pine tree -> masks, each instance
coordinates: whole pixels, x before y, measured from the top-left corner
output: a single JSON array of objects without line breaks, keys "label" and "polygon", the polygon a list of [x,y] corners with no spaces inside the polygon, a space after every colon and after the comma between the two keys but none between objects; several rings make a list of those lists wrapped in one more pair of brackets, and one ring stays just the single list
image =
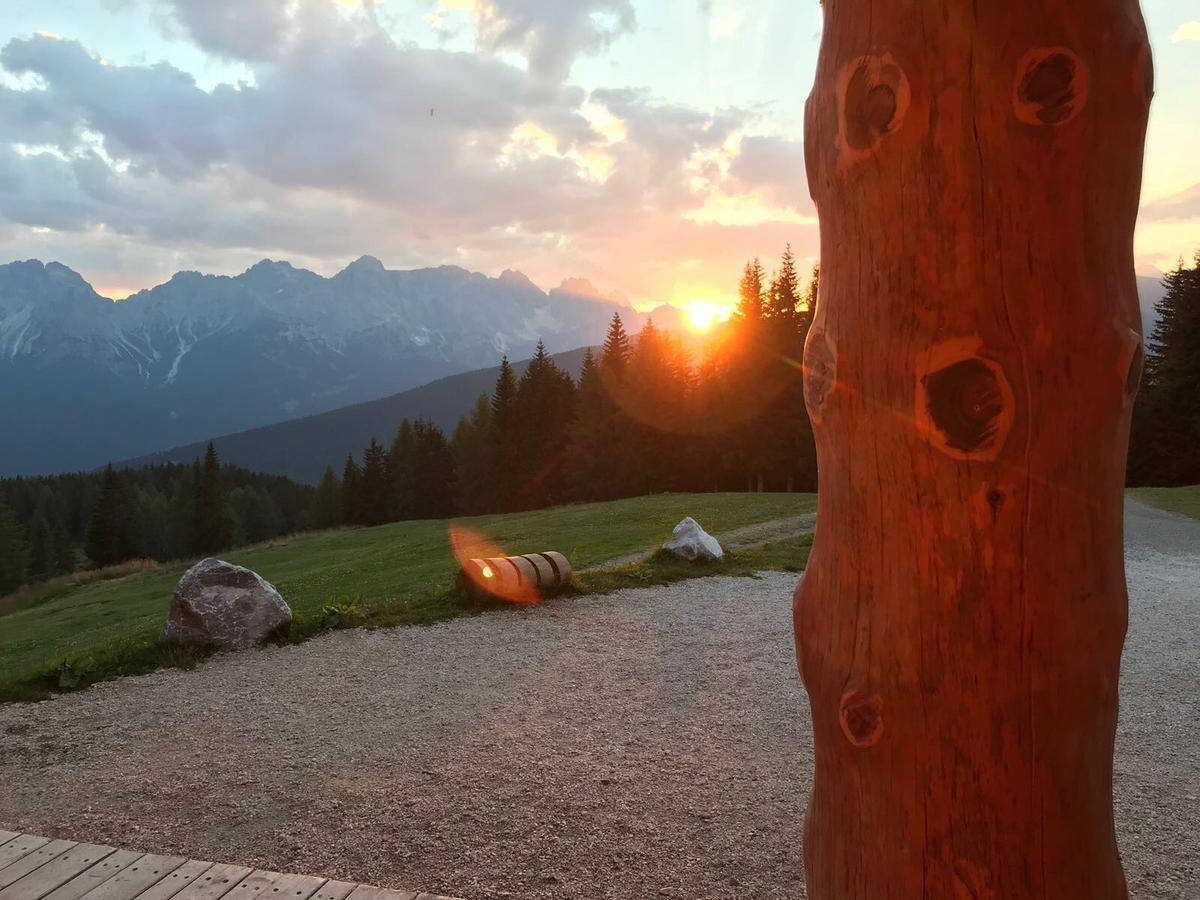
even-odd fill
[{"label": "pine tree", "polygon": [[349,453],[344,467],[342,483],[343,523],[349,525],[361,525],[363,517],[361,490],[362,473],[353,455]]},{"label": "pine tree", "polygon": [[794,323],[801,300],[799,282],[795,258],[789,243],[785,249],[777,275],[773,278],[769,295],[769,307],[767,311],[769,317],[787,326]]},{"label": "pine tree", "polygon": [[455,459],[449,443],[441,429],[427,421],[419,420],[412,426],[413,442],[413,456],[405,491],[409,504],[411,518],[418,519],[444,518],[454,514],[456,506],[454,492],[456,477]]},{"label": "pine tree", "polygon": [[1146,345],[1147,352],[1142,390],[1135,411],[1130,459],[1130,476],[1136,483],[1166,485],[1194,484],[1200,481],[1200,255],[1198,251],[1194,268],[1188,269],[1181,259],[1175,270],[1164,276],[1165,294],[1156,305],[1157,324]]},{"label": "pine tree", "polygon": [[310,509],[309,519],[310,527],[320,530],[336,528],[343,523],[342,490],[341,485],[331,465],[327,466],[319,484]]},{"label": "pine tree", "polygon": [[682,357],[682,347],[657,328],[652,319],[648,319],[638,337],[631,356],[627,376],[628,387],[621,405],[631,420],[627,430],[631,439],[622,459],[624,465],[621,477],[631,493],[650,493],[679,489],[687,472],[679,454],[672,449],[680,443],[677,436],[688,429],[685,417],[688,401],[683,373],[687,363]]},{"label": "pine tree", "polygon": [[9,594],[25,582],[27,573],[28,550],[23,532],[12,511],[3,498],[0,498],[0,595]]},{"label": "pine tree", "polygon": [[401,423],[393,440],[386,459],[387,474],[392,493],[393,514],[396,519],[405,520],[413,517],[411,498],[407,496],[408,486],[412,482],[416,447],[413,423],[406,417]]},{"label": "pine tree", "polygon": [[630,342],[619,313],[614,313],[602,348],[600,363],[602,375],[607,380],[614,382],[622,381],[631,353]]},{"label": "pine tree", "polygon": [[137,557],[139,553],[134,528],[132,504],[124,477],[109,465],[105,470],[100,492],[96,500],[87,533],[86,552],[93,565],[99,568],[114,565]]},{"label": "pine tree", "polygon": [[763,315],[764,283],[764,271],[759,258],[746,263],[739,289],[739,297],[737,311],[738,318],[752,327],[762,319]]},{"label": "pine tree", "polygon": [[572,419],[575,387],[570,376],[559,368],[547,352],[543,342],[539,341],[535,355],[519,382],[517,392],[517,443],[524,477],[520,480],[514,506],[525,509],[538,508],[561,501],[564,495],[563,470],[567,433]]},{"label": "pine tree", "polygon": [[56,575],[68,574],[74,572],[77,564],[74,547],[69,533],[65,525],[60,521],[53,527],[53,534],[55,565],[54,571]]},{"label": "pine tree", "polygon": [[478,514],[489,510],[491,487],[491,401],[487,395],[480,395],[470,413],[460,419],[453,436],[452,442],[456,471],[454,490],[457,508],[468,514]]},{"label": "pine tree", "polygon": [[392,521],[392,502],[393,492],[392,485],[388,477],[386,459],[382,445],[373,437],[363,456],[363,467],[360,488],[360,524],[368,526],[377,526]]},{"label": "pine tree", "polygon": [[39,511],[30,523],[28,530],[28,576],[32,579],[44,579],[56,574],[56,560],[53,536],[45,515]]},{"label": "pine tree", "polygon": [[491,401],[491,428],[492,436],[490,469],[491,483],[489,506],[496,511],[508,511],[513,509],[523,474],[519,457],[517,405],[517,383],[508,358],[504,357]]},{"label": "pine tree", "polygon": [[221,474],[220,461],[214,445],[210,442],[207,447],[204,460],[197,476],[192,537],[192,552],[198,555],[210,555],[227,550],[233,545],[234,524]]},{"label": "pine tree", "polygon": [[564,463],[564,485],[568,496],[572,499],[585,501],[604,497],[607,493],[605,481],[607,475],[605,437],[605,420],[609,401],[601,379],[599,364],[590,347],[585,354],[573,406],[574,412],[568,432]]}]

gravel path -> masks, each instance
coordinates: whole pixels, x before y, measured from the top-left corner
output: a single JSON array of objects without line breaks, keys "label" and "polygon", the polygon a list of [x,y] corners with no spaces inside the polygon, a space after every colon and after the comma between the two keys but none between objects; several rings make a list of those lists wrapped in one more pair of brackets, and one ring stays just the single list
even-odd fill
[{"label": "gravel path", "polygon": [[[790,593],[796,576],[772,574],[759,580],[720,578],[503,612],[422,628],[332,634],[302,645],[220,657],[194,672],[168,672],[112,683],[34,706],[0,706],[0,827],[438,892],[470,898],[801,898],[801,823],[812,763],[809,719],[790,644]],[[1200,525],[1131,505],[1128,559],[1132,597],[1117,763],[1117,821],[1132,892],[1138,898],[1200,897],[1200,768],[1196,677],[1200,669]]]}]

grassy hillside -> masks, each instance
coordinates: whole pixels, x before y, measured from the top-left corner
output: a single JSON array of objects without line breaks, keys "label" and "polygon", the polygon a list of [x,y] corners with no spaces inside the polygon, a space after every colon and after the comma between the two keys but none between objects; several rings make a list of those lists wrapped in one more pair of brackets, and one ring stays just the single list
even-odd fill
[{"label": "grassy hillside", "polygon": [[[379,528],[315,533],[231,553],[225,558],[254,570],[277,586],[296,613],[291,638],[300,639],[331,627],[361,624],[380,626],[432,622],[468,611],[452,588],[457,569],[448,543],[448,521],[397,523]],[[187,565],[180,564],[116,579],[67,588],[32,606],[0,616],[0,699],[28,699],[45,696],[48,689],[75,687],[98,679],[192,661],[188,655],[158,647],[157,641],[175,584]],[[692,515],[714,534],[815,510],[815,496],[794,494],[665,495],[515,514],[457,520],[510,554],[556,549],[566,554],[577,570],[659,545],[684,515]],[[583,577],[579,586],[586,591],[671,580],[697,571],[658,560]],[[802,564],[808,543],[803,539],[784,542],[764,550],[732,554],[727,563],[704,572],[746,571]]]},{"label": "grassy hillside", "polygon": [[1168,488],[1140,488],[1132,489],[1128,492],[1131,497],[1143,503],[1166,511],[1200,520],[1200,485],[1184,487]]}]

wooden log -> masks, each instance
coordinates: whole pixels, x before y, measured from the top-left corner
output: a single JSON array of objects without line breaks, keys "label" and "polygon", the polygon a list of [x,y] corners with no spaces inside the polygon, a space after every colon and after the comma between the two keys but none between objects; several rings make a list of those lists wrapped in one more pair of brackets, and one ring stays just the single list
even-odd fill
[{"label": "wooden log", "polygon": [[1131,248],[1153,74],[1146,32],[1137,0],[1030,0],[1024,3],[828,0],[817,77],[806,111],[806,165],[821,224],[821,294],[805,353],[805,394],[816,437],[821,482],[816,540],[794,607],[798,663],[812,704],[816,775],[806,823],[805,866],[812,900],[898,898],[1123,900],[1127,895],[1113,828],[1112,771],[1119,666],[1128,613],[1122,549],[1122,491],[1132,402],[1140,379],[1143,347]]}]

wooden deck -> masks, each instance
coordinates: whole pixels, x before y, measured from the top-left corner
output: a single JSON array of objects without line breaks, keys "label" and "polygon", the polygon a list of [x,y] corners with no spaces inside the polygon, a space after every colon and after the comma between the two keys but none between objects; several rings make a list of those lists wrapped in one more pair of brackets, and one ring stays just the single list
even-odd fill
[{"label": "wooden deck", "polygon": [[452,900],[426,893],[386,889],[316,877],[257,870],[247,867],[146,854],[100,845],[53,839],[0,830],[0,900],[222,900],[422,900]]}]

